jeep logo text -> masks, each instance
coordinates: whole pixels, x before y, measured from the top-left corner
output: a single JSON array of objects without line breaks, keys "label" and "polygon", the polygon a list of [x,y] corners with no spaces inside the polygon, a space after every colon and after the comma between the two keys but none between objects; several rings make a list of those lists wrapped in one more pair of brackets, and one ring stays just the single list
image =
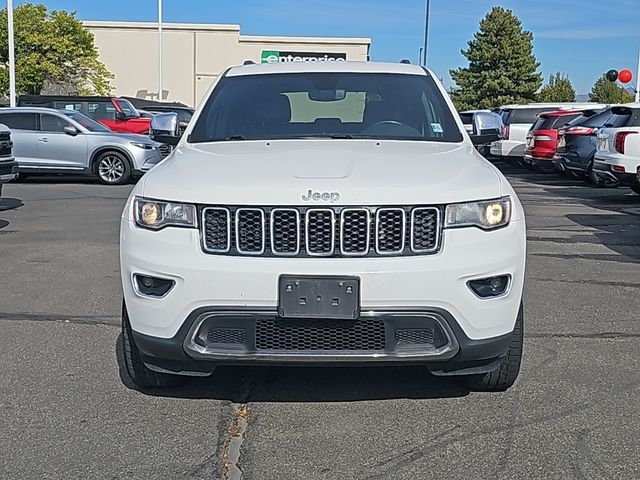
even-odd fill
[{"label": "jeep logo text", "polygon": [[337,192],[314,192],[313,190],[309,189],[307,193],[301,196],[303,201],[312,201],[310,200],[319,201],[328,201],[332,203],[336,202],[336,201],[340,200],[340,194]]}]

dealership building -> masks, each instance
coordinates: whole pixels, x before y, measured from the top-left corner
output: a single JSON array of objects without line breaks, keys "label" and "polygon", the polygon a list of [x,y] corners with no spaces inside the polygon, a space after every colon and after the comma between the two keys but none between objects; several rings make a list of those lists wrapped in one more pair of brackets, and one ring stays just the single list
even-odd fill
[{"label": "dealership building", "polygon": [[[164,23],[162,37],[162,100],[181,102],[193,106],[197,105],[215,79],[230,66],[239,65],[249,59],[257,63],[269,63],[299,61],[368,61],[371,38],[357,38],[257,36],[241,35],[239,25],[198,24],[182,24]],[[84,26],[92,32],[102,61],[115,76],[113,83],[115,95],[138,97],[153,100],[158,100],[158,23],[85,21]]]}]

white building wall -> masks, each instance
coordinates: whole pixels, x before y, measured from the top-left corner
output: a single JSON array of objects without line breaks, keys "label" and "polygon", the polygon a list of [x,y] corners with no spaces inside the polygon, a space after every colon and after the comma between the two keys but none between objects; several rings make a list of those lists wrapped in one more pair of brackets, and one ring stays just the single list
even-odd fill
[{"label": "white building wall", "polygon": [[[163,100],[177,101],[194,106],[198,103],[213,81],[230,66],[241,64],[246,60],[261,61],[261,52],[265,50],[296,52],[345,53],[347,60],[367,61],[371,40],[367,38],[278,37],[242,36],[238,25],[163,24]],[[158,99],[157,48],[158,42],[156,23],[103,22],[84,22],[85,26],[93,33],[100,57],[110,71],[115,74],[113,94]]]}]

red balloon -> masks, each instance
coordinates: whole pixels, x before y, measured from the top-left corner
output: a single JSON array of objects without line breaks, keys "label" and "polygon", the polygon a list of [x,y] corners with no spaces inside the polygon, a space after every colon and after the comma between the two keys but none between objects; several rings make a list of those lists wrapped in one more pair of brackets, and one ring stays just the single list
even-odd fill
[{"label": "red balloon", "polygon": [[633,75],[631,71],[627,69],[624,69],[619,72],[618,79],[620,82],[625,84],[631,81],[633,77]]}]

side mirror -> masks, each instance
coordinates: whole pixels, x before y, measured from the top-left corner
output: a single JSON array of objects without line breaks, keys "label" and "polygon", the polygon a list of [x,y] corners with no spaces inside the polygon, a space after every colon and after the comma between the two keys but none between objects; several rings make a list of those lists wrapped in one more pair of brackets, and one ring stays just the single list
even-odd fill
[{"label": "side mirror", "polygon": [[115,118],[118,120],[126,120],[127,118],[127,117],[123,112],[117,111],[115,113]]},{"label": "side mirror", "polygon": [[470,134],[471,139],[474,145],[480,145],[487,144],[500,139],[502,135],[503,124],[501,115],[491,112],[476,112],[473,114],[472,125],[472,130]]},{"label": "side mirror", "polygon": [[71,136],[77,136],[79,132],[76,127],[75,127],[71,125],[68,125],[63,128],[63,129],[65,133]]},{"label": "side mirror", "polygon": [[177,145],[181,137],[181,133],[179,129],[178,114],[172,112],[170,113],[161,113],[157,114],[151,118],[151,122],[149,136],[152,140],[162,143],[168,144],[173,146]]}]

